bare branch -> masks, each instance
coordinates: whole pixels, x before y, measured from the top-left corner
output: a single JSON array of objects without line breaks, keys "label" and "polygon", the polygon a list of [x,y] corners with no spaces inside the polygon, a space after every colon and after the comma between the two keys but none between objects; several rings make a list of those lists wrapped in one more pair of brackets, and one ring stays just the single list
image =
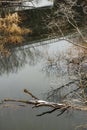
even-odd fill
[{"label": "bare branch", "polygon": [[37,99],[39,99],[37,97],[32,94],[29,90],[25,89],[24,88],[24,92],[30,95],[32,98]]},{"label": "bare branch", "polygon": [[[61,103],[49,102],[43,100],[35,99],[35,98],[32,100],[26,100],[28,101],[23,100],[9,99],[4,99],[4,102],[17,102],[21,103],[34,105],[33,109],[35,107],[44,107],[42,106],[47,107],[54,108],[52,110],[41,113],[43,114],[39,114],[36,116],[41,116],[46,114],[51,113],[57,110],[61,111],[60,112],[57,116],[60,116],[62,114],[69,108],[77,110],[80,110],[87,111],[87,107],[84,103],[84,106],[79,105],[75,105],[66,101],[66,102]],[[31,94],[32,96],[33,94],[29,92],[29,96]],[[24,91],[27,92],[29,91]]]}]

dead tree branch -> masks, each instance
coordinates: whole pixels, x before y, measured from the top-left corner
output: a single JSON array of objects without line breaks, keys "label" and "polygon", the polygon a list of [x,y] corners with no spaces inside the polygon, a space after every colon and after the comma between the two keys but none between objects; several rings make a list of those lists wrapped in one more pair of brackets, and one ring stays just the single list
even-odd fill
[{"label": "dead tree branch", "polygon": [[29,93],[31,92],[26,89],[24,89],[24,92],[30,95],[32,98],[40,100],[38,98],[31,93]]},{"label": "dead tree branch", "polygon": [[51,113],[57,110],[59,110],[60,113],[56,116],[60,116],[61,115],[68,109],[82,110],[87,111],[87,106],[86,105],[82,106],[74,105],[70,103],[66,102],[61,103],[49,102],[42,100],[40,100],[36,97],[30,92],[28,90],[24,89],[24,92],[30,95],[30,96],[34,99],[30,100],[25,101],[27,100],[23,100],[9,99],[4,99],[4,103],[7,102],[17,102],[21,103],[34,105],[33,109],[35,107],[44,107],[42,106],[52,108],[52,110],[47,111],[37,115],[38,116],[40,116]]}]

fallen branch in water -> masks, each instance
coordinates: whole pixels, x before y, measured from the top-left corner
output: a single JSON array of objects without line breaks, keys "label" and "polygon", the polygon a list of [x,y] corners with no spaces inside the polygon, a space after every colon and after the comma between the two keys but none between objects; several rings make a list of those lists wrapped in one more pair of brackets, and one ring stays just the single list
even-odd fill
[{"label": "fallen branch in water", "polygon": [[47,106],[48,107],[61,109],[61,108],[66,106],[66,104],[57,103],[44,101],[45,100],[34,100],[36,99],[27,101],[22,100],[10,99],[4,99],[4,102],[10,102],[8,101],[13,102],[17,102],[21,103],[30,104],[34,105],[33,108],[36,107]]},{"label": "fallen branch in water", "polygon": [[40,107],[44,107],[42,106],[53,108],[51,110],[47,111],[37,115],[37,116],[41,116],[46,114],[51,113],[57,110],[59,110],[60,113],[56,116],[60,116],[62,114],[68,109],[82,110],[87,111],[87,106],[86,105],[82,106],[78,106],[77,104],[77,106],[70,103],[66,102],[61,103],[49,102],[42,100],[40,100],[30,92],[26,89],[24,89],[24,92],[30,95],[33,99],[32,100],[28,100],[27,102],[27,100],[23,100],[9,99],[4,99],[4,102],[17,102],[21,103],[35,105],[31,108]]}]

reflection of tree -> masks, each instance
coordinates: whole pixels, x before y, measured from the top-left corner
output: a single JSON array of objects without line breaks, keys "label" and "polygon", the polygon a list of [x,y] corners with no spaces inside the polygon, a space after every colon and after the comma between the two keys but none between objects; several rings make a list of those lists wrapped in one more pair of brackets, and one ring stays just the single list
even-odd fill
[{"label": "reflection of tree", "polygon": [[[58,102],[56,101],[70,100],[75,103],[76,101],[77,105],[79,102],[82,103],[82,101],[85,101],[87,97],[86,95],[87,93],[87,57],[86,50],[77,46],[72,46],[66,50],[65,55],[62,51],[62,54],[56,53],[54,57],[52,57],[49,55],[48,55],[45,63],[43,69],[44,72],[51,77],[53,75],[55,75],[55,79],[52,79],[50,86],[53,89],[48,92],[47,92],[45,96],[48,101]],[[80,99],[81,101],[81,102],[79,101]]]},{"label": "reflection of tree", "polygon": [[[29,101],[11,99],[6,99],[3,101],[9,102],[7,101],[18,102],[28,104],[33,104],[35,108],[36,107],[40,107],[44,106],[47,107],[51,107],[51,109],[50,110],[38,115],[39,116],[41,116],[45,114],[51,113],[57,110],[61,113],[59,113],[58,116],[64,113],[67,109],[72,108],[79,110],[87,110],[87,106],[86,105],[87,101],[86,94],[86,88],[85,84],[84,87],[80,86],[81,85],[86,81],[86,85],[87,83],[87,78],[84,72],[83,74],[82,70],[80,74],[79,68],[77,73],[77,74],[74,75],[74,71],[71,73],[72,68],[70,68],[69,69],[68,76],[76,76],[73,78],[74,77],[70,77],[69,82],[64,83],[66,84],[59,85],[58,82],[58,77],[59,79],[58,75],[55,83],[55,80],[53,85],[52,83],[52,90],[45,94],[47,98],[46,101],[40,100],[35,98],[32,100],[27,100]],[[3,65],[0,67],[1,71],[5,72],[5,69],[7,73],[12,72],[10,71],[14,72],[18,70],[17,68],[21,68],[27,62],[31,64],[33,63],[33,65],[37,63],[37,59],[39,60],[44,52],[41,51],[41,52],[34,47],[35,48],[29,48],[25,46],[24,47],[24,48],[21,47],[14,50],[12,50],[13,54],[13,56],[8,57],[10,58],[5,59],[5,63],[2,59]],[[71,63],[73,65],[70,67],[74,66],[74,68],[75,70],[75,65],[76,65],[80,68],[82,64],[83,63],[85,62],[84,53],[83,49],[79,49],[80,50],[76,53],[75,52],[78,50],[78,47],[75,47],[74,53],[74,55],[70,47],[65,58],[65,54],[61,55],[60,54],[60,59],[57,57],[59,57],[59,53],[57,56],[57,52],[53,57],[52,53],[48,53],[47,51],[47,54],[51,54],[51,55],[45,55],[44,58],[47,62],[46,66],[47,68],[47,65],[51,64],[51,67],[59,64],[55,64],[59,61],[60,63],[63,59],[63,64],[65,60],[67,64],[67,68]],[[27,93],[31,95],[29,96],[35,97],[30,93],[25,90],[23,91]],[[61,65],[57,67],[60,69],[60,72],[62,68]],[[56,89],[54,89],[54,86],[56,86]],[[3,71],[1,68],[4,68]],[[56,55],[56,59],[55,61],[55,57]],[[60,77],[62,78],[61,74]],[[73,57],[76,56],[78,57]],[[0,65],[2,64],[1,62]],[[6,65],[7,63],[7,67]],[[66,74],[65,76],[67,76]],[[84,74],[84,78],[83,77]],[[52,57],[51,56],[52,54]],[[45,57],[46,56],[48,57]],[[2,67],[3,66],[5,67]],[[83,105],[85,106],[82,106]]]},{"label": "reflection of tree", "polygon": [[18,48],[20,49],[11,49],[10,52],[11,50],[11,55],[7,56],[1,55],[0,58],[0,75],[2,75],[4,73],[10,74],[8,73],[12,72],[16,72],[21,68],[27,63],[29,63],[31,65],[35,65],[37,63],[41,56],[40,57],[40,53],[38,49],[32,48],[28,48],[24,49]]},{"label": "reflection of tree", "polygon": [[55,84],[59,87],[55,89],[51,88],[53,89],[51,90],[47,93],[47,97],[46,97],[48,101],[59,102],[57,101],[61,102],[66,99],[66,97],[70,98],[68,97],[72,95],[71,94],[78,91],[79,89],[78,85],[77,87],[78,81],[79,80],[72,80],[74,81],[69,81],[69,82],[65,84],[60,86],[56,83],[53,84],[54,87]]},{"label": "reflection of tree", "polygon": [[[74,44],[74,46],[72,45],[71,47],[67,48],[65,52],[61,51],[60,53],[59,50],[55,52],[56,53],[52,56],[49,55],[51,54],[45,54],[47,55],[45,60],[46,60],[44,65],[43,67],[43,71],[45,71],[50,74],[53,72],[54,72],[57,74],[57,72],[59,76],[63,74],[64,76],[64,74],[68,74],[69,72],[69,67],[72,66],[70,73],[73,71],[74,72],[78,69],[79,65],[80,64],[81,64],[86,57],[85,55],[86,53],[85,54],[85,49],[81,48],[77,46],[77,48]],[[67,46],[66,44],[65,47]],[[73,66],[74,63],[74,68]],[[69,44],[68,42],[67,44]]]},{"label": "reflection of tree", "polygon": [[56,53],[56,56],[52,58],[53,57],[47,56],[47,60],[46,58],[47,61],[45,63],[45,65],[44,65],[42,70],[44,71],[49,75],[53,74],[57,76],[59,76],[63,74],[63,75],[67,73],[67,63],[65,59],[62,57],[65,55],[61,54],[57,55]]},{"label": "reflection of tree", "polygon": [[[80,78],[79,75],[77,79],[72,79],[74,80],[70,79],[67,83],[63,84],[62,82],[63,85],[59,85],[59,81],[53,81],[55,82],[51,85],[52,87],[52,89],[48,92],[44,94],[46,95],[44,95],[46,100],[52,102],[57,102],[55,103],[60,102],[66,102],[72,104],[73,107],[73,105],[76,106],[80,107],[84,106],[84,103],[87,107],[87,76],[85,72],[83,73],[84,72],[80,73]],[[87,65],[86,68],[87,70]]]}]

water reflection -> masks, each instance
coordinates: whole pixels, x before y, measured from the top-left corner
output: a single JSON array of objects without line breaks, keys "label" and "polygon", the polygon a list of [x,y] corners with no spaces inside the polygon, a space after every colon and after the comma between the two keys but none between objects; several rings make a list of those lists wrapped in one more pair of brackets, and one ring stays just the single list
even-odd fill
[{"label": "water reflection", "polygon": [[[42,92],[45,92],[44,98],[50,101],[62,101],[67,96],[69,101],[72,101],[72,103],[76,103],[79,105],[80,103],[75,100],[71,100],[71,95],[72,96],[77,99],[78,96],[76,95],[78,90],[79,85],[78,80],[79,78],[78,73],[74,75],[74,69],[73,71],[72,69],[72,65],[73,66],[77,68],[79,64],[75,61],[76,57],[78,62],[79,57],[80,57],[82,61],[80,64],[82,65],[82,63],[83,63],[85,58],[83,58],[86,53],[86,51],[78,46],[74,46],[70,43],[63,40],[62,41],[53,43],[51,44],[44,44],[44,42],[40,43],[36,43],[32,45],[23,46],[15,48],[12,48],[11,53],[12,54],[8,56],[0,55],[0,70],[1,70],[0,74],[11,74],[11,76],[6,77],[2,75],[0,79],[1,86],[1,95],[0,93],[1,98],[4,97],[9,97],[21,99],[20,98],[26,99],[26,98],[23,93],[22,97],[21,94],[20,96],[21,90],[25,87],[32,91],[36,96],[40,94],[41,92],[41,99],[43,96]],[[17,129],[23,129],[31,128],[32,130],[36,128],[41,129],[48,128],[49,130],[49,125],[48,124],[44,125],[44,127],[38,125],[42,123],[43,120],[44,124],[49,121],[49,124],[51,125],[49,120],[51,119],[52,123],[52,128],[50,127],[52,130],[56,124],[55,129],[61,128],[62,130],[66,128],[68,130],[72,129],[73,130],[72,121],[69,119],[74,120],[75,118],[75,127],[77,124],[77,122],[82,122],[82,118],[83,118],[85,123],[86,119],[87,118],[81,116],[83,114],[82,112],[81,114],[77,112],[73,115],[77,117],[69,117],[65,114],[59,118],[57,119],[55,115],[55,113],[49,116],[45,116],[41,118],[34,117],[40,112],[41,114],[41,110],[45,111],[44,108],[40,110],[41,109],[39,109],[35,111],[30,108],[25,108],[21,109],[21,111],[11,109],[3,109],[0,113],[1,116],[0,121],[2,121],[2,126],[0,126],[1,129],[6,129],[6,127],[9,128],[15,126],[13,122],[15,122]],[[6,123],[5,128],[3,124],[5,118],[7,118],[8,117],[8,112],[11,120]],[[21,122],[21,118],[23,122],[22,128],[21,127],[17,122]],[[62,124],[64,120],[66,120],[65,127],[61,127],[63,126]],[[67,122],[67,125],[69,120],[71,124],[70,123],[69,129],[66,124]],[[80,121],[80,119],[77,120],[78,116],[79,115],[80,116],[82,117]],[[33,122],[35,122],[37,121],[37,123],[35,123],[35,126],[33,126]],[[60,122],[57,127],[57,125],[56,125],[59,121]],[[16,72],[16,76],[14,76],[15,71]],[[72,95],[73,91],[75,93]],[[21,71],[23,70],[24,72]],[[57,112],[56,115],[58,114]],[[55,117],[55,122],[54,120]]]},{"label": "water reflection", "polygon": [[4,73],[8,73],[6,74],[17,72],[19,70],[21,70],[19,69],[25,66],[25,65],[29,63],[29,65],[34,65],[39,61],[41,56],[40,57],[40,53],[38,49],[32,48],[23,49],[19,48],[19,50],[17,49],[11,49],[10,51],[11,55],[7,56],[1,56],[0,59],[0,74],[2,75]]},{"label": "water reflection", "polygon": [[[57,48],[58,52],[55,51],[54,55],[53,53],[54,58],[49,56],[47,56],[51,58],[50,59],[48,58],[45,66],[44,67],[43,71],[47,73],[46,74],[50,76],[55,75],[53,76],[57,78],[53,78],[51,82],[50,87],[52,88],[46,95],[46,99],[50,101],[54,101],[55,102],[65,100],[67,98],[71,101],[75,103],[75,99],[81,98],[84,94],[84,97],[85,97],[86,93],[83,92],[85,91],[87,84],[87,53],[86,55],[85,50],[79,47],[73,46],[72,46],[68,48],[65,53],[61,51],[60,55],[59,52],[59,51]],[[85,99],[87,98],[83,98],[83,100],[87,100]],[[77,99],[78,103],[80,102]]]},{"label": "water reflection", "polygon": [[[66,98],[71,99],[69,98],[74,97],[79,98],[75,96],[75,93],[80,93],[80,96],[83,96],[83,91],[85,96],[86,94],[86,88],[85,90],[87,83],[87,76],[86,72],[87,68],[87,61],[86,63],[87,56],[85,50],[77,46],[77,47],[63,40],[62,41],[54,43],[55,44],[46,44],[41,46],[42,43],[38,43],[31,45],[23,46],[9,50],[11,51],[11,55],[7,56],[1,55],[0,58],[0,75],[4,74],[16,73],[21,71],[21,69],[26,68],[26,65],[31,66],[38,66],[39,64],[39,71],[51,79],[49,87],[53,89],[52,90],[45,94],[46,101],[47,100],[57,102],[57,101],[61,101]],[[74,96],[73,94],[74,92]]]},{"label": "water reflection", "polygon": [[[42,71],[44,71],[49,74],[53,73],[57,76],[63,75],[67,73],[71,75],[72,75],[72,73],[76,74],[76,72],[78,69],[79,65],[81,65],[86,59],[86,51],[85,49],[78,46],[77,47],[66,41],[62,40],[56,44],[54,44],[51,48],[51,46],[47,44],[43,45],[44,43],[45,42],[40,43],[36,43],[35,46],[31,45],[28,45],[15,48],[11,48],[10,50],[10,54],[6,56],[7,55],[2,55],[2,52],[0,59],[5,61],[7,58],[7,61],[11,61],[12,64],[15,59],[15,63],[17,63],[19,62],[19,64],[25,63],[26,65],[27,60],[29,60],[30,58],[30,62],[28,62],[32,65],[35,65],[41,58],[45,60],[44,61],[42,68]],[[41,45],[42,43],[42,47]],[[45,46],[45,50],[44,48]],[[38,47],[39,46],[41,47]],[[29,56],[29,59],[28,58]]]}]

